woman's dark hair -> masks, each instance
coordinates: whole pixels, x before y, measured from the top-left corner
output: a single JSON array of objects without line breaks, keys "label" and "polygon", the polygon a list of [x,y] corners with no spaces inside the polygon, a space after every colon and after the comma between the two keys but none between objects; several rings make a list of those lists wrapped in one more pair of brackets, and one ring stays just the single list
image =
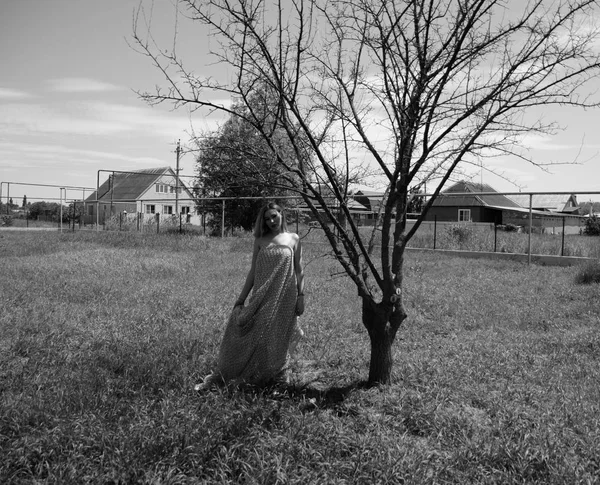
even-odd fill
[{"label": "woman's dark hair", "polygon": [[265,213],[269,210],[275,210],[279,212],[281,216],[281,228],[282,232],[288,232],[286,218],[284,210],[275,202],[268,202],[265,206],[261,208],[257,217],[255,223],[253,234],[255,238],[259,238],[267,234],[270,230],[265,221],[264,218]]}]

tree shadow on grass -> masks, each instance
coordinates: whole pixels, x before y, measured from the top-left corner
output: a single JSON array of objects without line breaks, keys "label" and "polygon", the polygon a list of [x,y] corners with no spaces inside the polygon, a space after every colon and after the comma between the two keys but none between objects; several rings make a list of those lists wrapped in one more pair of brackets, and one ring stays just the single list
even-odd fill
[{"label": "tree shadow on grass", "polygon": [[338,416],[352,414],[352,410],[344,403],[349,394],[358,389],[366,389],[370,386],[363,380],[357,380],[341,385],[329,384],[336,379],[332,376],[326,376],[324,371],[317,370],[316,373],[314,368],[308,373],[305,368],[300,369],[296,368],[291,374],[287,374],[285,379],[271,382],[263,386],[237,386],[237,390],[243,392],[247,397],[254,399],[260,396],[271,400],[292,403],[298,406],[302,412],[312,412],[318,410],[333,410]]},{"label": "tree shadow on grass", "polygon": [[349,394],[353,391],[359,389],[367,389],[367,384],[363,381],[355,381],[342,386],[333,386],[327,387],[321,385],[317,387],[309,385],[290,385],[278,386],[274,392],[275,398],[280,399],[295,401],[302,412],[312,412],[318,410],[332,410],[339,416],[352,414],[352,409],[346,406],[344,402]]},{"label": "tree shadow on grass", "polygon": [[354,414],[353,410],[345,404],[346,397],[354,390],[370,388],[367,381],[358,379],[342,385],[330,385],[329,383],[336,380],[334,376],[328,376],[324,370],[319,368],[315,362],[306,361],[294,366],[276,380],[270,382],[263,385],[241,384],[240,383],[228,384],[222,383],[213,387],[212,392],[218,389],[225,395],[230,397],[239,396],[253,402],[264,398],[282,403],[287,402],[297,405],[302,412],[310,412],[318,410],[332,410],[339,416]]}]

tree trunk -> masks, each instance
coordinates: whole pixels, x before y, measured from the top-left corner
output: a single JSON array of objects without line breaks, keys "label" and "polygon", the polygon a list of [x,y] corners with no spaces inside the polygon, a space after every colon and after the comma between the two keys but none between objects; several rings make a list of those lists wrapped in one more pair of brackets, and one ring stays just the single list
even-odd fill
[{"label": "tree trunk", "polygon": [[394,305],[383,303],[375,303],[363,297],[363,310],[362,314],[363,322],[369,333],[371,350],[368,385],[373,386],[382,384],[386,385],[391,383],[392,370],[393,364],[392,351],[392,347],[397,331],[406,315],[402,308],[401,304]]}]

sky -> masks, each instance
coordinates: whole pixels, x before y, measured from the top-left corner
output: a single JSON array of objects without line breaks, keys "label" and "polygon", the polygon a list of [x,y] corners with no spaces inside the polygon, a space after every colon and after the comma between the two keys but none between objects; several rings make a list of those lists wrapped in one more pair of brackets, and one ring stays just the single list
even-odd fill
[{"label": "sky", "polygon": [[[155,85],[164,85],[164,80],[148,59],[131,48],[134,13],[141,3],[137,0],[0,0],[0,177],[3,201],[9,191],[15,203],[20,203],[24,194],[29,201],[59,199],[62,193],[67,199],[80,198],[96,187],[98,177],[103,181],[111,170],[125,171],[168,166],[175,168],[177,140],[187,145],[191,132],[201,133],[215,128],[219,120],[198,112],[191,114],[185,109],[173,110],[170,105],[148,106],[135,92],[155,89]],[[556,108],[543,113],[544,118],[557,120],[565,129],[554,136],[528,136],[525,141],[533,159],[542,163],[554,162],[562,164],[549,167],[549,172],[513,159],[492,159],[483,162],[517,183],[512,184],[485,171],[475,176],[474,180],[489,184],[499,191],[600,191],[600,142],[596,133],[600,110],[580,111]],[[176,15],[175,0],[141,0],[147,18],[151,18],[151,30],[160,45],[171,48],[176,24],[178,52],[202,74],[224,73],[223,66],[214,65],[204,54],[210,41],[205,32]],[[183,180],[190,180],[194,173],[194,156],[188,152],[179,159]],[[44,184],[58,187],[41,187],[22,184]],[[63,193],[58,186],[68,188]]]}]

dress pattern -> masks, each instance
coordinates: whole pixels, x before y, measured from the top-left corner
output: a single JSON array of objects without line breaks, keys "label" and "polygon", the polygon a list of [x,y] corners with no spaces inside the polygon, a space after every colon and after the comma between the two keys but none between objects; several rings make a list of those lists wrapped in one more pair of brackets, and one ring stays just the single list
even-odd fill
[{"label": "dress pattern", "polygon": [[286,245],[269,245],[258,252],[256,261],[253,291],[245,307],[235,307],[228,321],[220,348],[218,358],[216,377],[236,383],[264,384],[278,376],[286,366],[291,340],[301,333],[297,323],[296,310],[297,293],[294,266],[294,250]]}]

